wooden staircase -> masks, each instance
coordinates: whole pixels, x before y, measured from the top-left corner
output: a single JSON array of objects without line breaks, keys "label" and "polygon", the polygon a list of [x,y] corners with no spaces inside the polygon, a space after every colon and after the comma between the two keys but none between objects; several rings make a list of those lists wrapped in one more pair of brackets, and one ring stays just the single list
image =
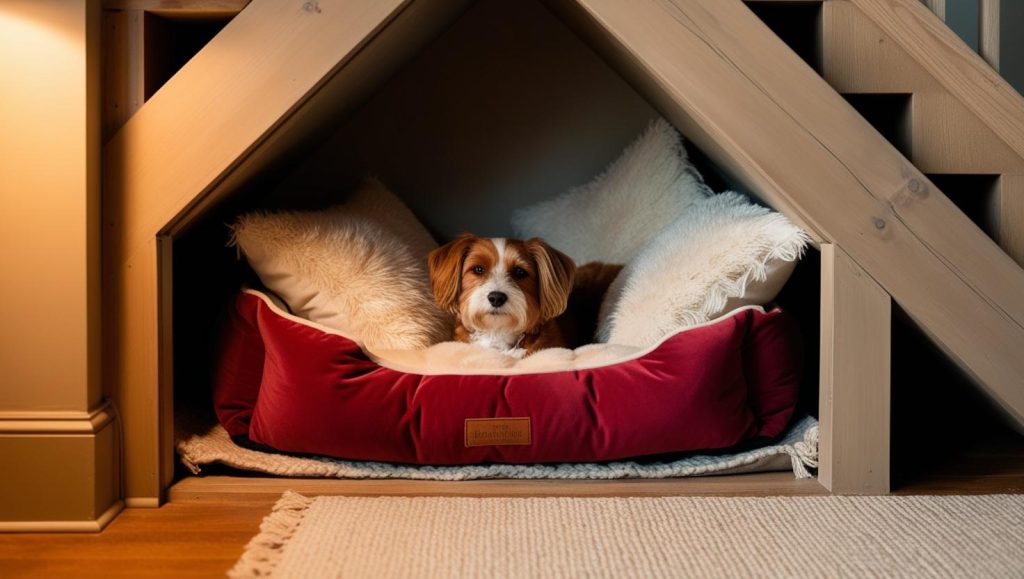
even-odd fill
[{"label": "wooden staircase", "polygon": [[[958,90],[950,87],[958,82],[983,82],[1006,91],[994,75],[978,75],[971,81],[948,74],[934,74],[915,58],[932,48],[914,44],[912,53],[874,21],[855,0],[747,0],[751,9],[811,66],[918,169],[927,175],[961,210],[1019,264],[1024,264],[1024,153],[1012,137],[1000,134],[965,102],[972,98],[965,86]],[[956,46],[957,42],[946,30],[945,39],[962,56],[967,45]],[[927,23],[940,31],[944,27],[938,14]],[[941,11],[942,1],[929,3],[930,8]],[[943,55],[927,59],[936,67]]]},{"label": "wooden staircase", "polygon": [[[916,6],[853,0],[781,1],[748,0],[747,5],[842,96],[947,197],[1019,264],[1024,264],[1024,155],[1017,131],[1000,131],[998,104],[990,99],[971,100],[981,85],[1003,95],[1011,108],[1021,101],[991,70],[970,55],[969,49],[942,24],[943,3],[931,2],[928,7],[937,13],[932,17]],[[883,460],[876,451],[876,459],[862,459],[844,479],[861,488],[888,488],[865,474],[883,468]],[[943,50],[915,36],[913,28],[929,26],[942,42]],[[865,404],[863,411],[870,415],[888,411],[878,401],[885,397],[879,388],[874,404]],[[889,317],[888,300],[879,298],[875,306],[888,331]],[[822,407],[823,415],[844,404],[825,400]],[[889,344],[890,364],[897,345]],[[998,56],[987,54],[987,61],[998,63]],[[1019,122],[1019,111],[1007,119]],[[861,430],[863,425],[851,424],[851,430]],[[837,424],[843,420],[840,413],[833,417]],[[829,465],[824,466],[823,478],[828,476]],[[866,383],[856,390],[863,394]],[[862,447],[882,445],[869,442]]]},{"label": "wooden staircase", "polygon": [[[821,251],[821,483],[839,494],[889,492],[891,324],[893,300],[1018,423],[1024,423],[1024,272],[1018,265],[1024,258],[1024,100],[917,0],[742,1],[738,0],[549,0],[544,3],[722,168],[811,233]],[[371,0],[322,0],[297,11],[271,0],[254,0],[111,139],[105,149],[106,261],[110,308],[117,322],[107,332],[107,352],[136,351],[135,358],[107,360],[130,435],[127,439],[129,494],[140,497],[159,497],[170,478],[168,335],[169,241],[209,206],[339,113],[331,107],[354,107],[400,63],[459,14],[466,2],[442,0],[378,3]],[[779,32],[785,41],[802,43],[796,56],[752,14],[791,9],[814,11],[813,43]],[[156,154],[169,143],[180,145],[171,158]],[[289,84],[279,87],[273,79],[288,68]],[[230,91],[216,78],[230,70]]]}]

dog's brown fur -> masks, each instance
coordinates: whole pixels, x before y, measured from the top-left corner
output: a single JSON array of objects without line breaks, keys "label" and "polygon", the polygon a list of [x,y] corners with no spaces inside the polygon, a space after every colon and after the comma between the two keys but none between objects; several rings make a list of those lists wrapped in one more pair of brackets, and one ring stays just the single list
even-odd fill
[{"label": "dog's brown fur", "polygon": [[528,355],[538,350],[553,347],[575,348],[592,340],[601,301],[611,282],[621,269],[618,265],[591,263],[578,270],[571,258],[537,238],[526,240],[505,240],[505,255],[501,263],[495,245],[488,240],[471,235],[465,234],[431,253],[428,260],[433,292],[438,305],[455,316],[454,340],[470,342],[468,299],[472,292],[486,282],[485,278],[474,272],[502,268],[522,292],[526,300],[526,328],[517,344]]}]

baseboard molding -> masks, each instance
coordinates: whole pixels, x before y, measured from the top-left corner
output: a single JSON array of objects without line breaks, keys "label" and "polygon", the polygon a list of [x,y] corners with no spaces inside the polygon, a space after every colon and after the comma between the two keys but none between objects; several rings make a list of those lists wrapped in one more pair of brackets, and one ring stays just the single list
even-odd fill
[{"label": "baseboard molding", "polygon": [[17,500],[0,500],[0,531],[39,532],[95,532],[101,530],[125,505],[120,499],[120,469],[119,434],[114,411],[109,404],[104,404],[89,412],[0,412],[0,456],[4,457],[4,474],[0,479],[0,496]]},{"label": "baseboard molding", "polygon": [[160,499],[153,497],[127,497],[124,502],[128,508],[156,508],[160,507]]},{"label": "baseboard molding", "polygon": [[9,434],[25,435],[30,434],[54,434],[58,435],[75,434],[97,434],[115,419],[115,414],[110,403],[106,402],[89,412],[65,411],[8,411],[0,412],[0,435]]},{"label": "baseboard molding", "polygon": [[75,521],[0,521],[0,533],[77,533],[100,532],[126,507],[123,501],[117,501],[112,505],[95,520]]}]

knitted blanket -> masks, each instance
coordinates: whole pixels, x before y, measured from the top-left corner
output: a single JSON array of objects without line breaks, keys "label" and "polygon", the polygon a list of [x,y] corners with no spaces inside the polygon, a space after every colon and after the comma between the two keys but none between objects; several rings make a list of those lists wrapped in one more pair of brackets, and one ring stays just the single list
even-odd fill
[{"label": "knitted blanket", "polygon": [[414,466],[388,463],[351,461],[322,457],[301,457],[250,450],[236,445],[219,425],[202,432],[182,432],[176,446],[183,464],[195,474],[201,474],[203,466],[216,463],[239,469],[275,475],[295,477],[437,480],[455,481],[460,480],[507,478],[514,479],[581,479],[666,478],[785,470],[792,469],[796,478],[808,478],[813,475],[807,469],[817,467],[819,431],[817,421],[809,416],[796,420],[783,437],[774,444],[733,454],[697,454],[666,462],[643,462],[625,461],[602,463],[535,464],[529,465],[497,464],[458,466]]}]

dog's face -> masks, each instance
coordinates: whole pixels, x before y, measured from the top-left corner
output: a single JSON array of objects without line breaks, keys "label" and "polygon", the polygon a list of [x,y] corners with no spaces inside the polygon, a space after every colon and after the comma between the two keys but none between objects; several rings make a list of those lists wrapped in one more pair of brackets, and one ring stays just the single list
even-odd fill
[{"label": "dog's face", "polygon": [[566,308],[576,266],[570,258],[536,238],[524,241],[499,238],[484,238],[463,234],[451,242],[431,252],[428,258],[432,288],[438,304],[458,317],[464,327],[471,332],[492,332],[522,334],[561,314]]}]

